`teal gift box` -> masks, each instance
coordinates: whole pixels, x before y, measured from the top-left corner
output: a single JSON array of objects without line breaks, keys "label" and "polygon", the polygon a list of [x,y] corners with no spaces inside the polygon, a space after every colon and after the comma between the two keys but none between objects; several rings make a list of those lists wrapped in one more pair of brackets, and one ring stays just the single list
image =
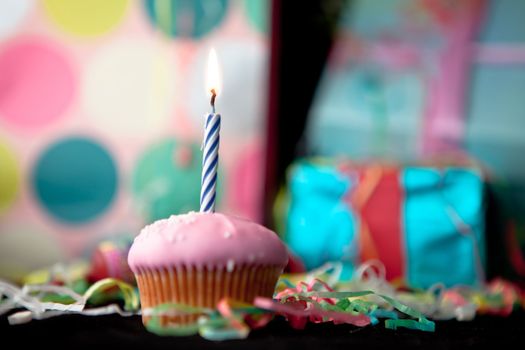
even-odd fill
[{"label": "teal gift box", "polygon": [[303,262],[309,270],[328,262],[337,261],[343,264],[343,277],[350,278],[355,267],[364,262],[373,259],[381,261],[386,269],[386,277],[412,287],[426,288],[439,281],[447,286],[462,285],[476,286],[484,281],[485,260],[485,225],[484,182],[480,171],[475,166],[398,166],[379,164],[354,164],[343,161],[323,161],[301,160],[292,166],[288,174],[288,214],[285,220],[285,240],[291,249]]}]

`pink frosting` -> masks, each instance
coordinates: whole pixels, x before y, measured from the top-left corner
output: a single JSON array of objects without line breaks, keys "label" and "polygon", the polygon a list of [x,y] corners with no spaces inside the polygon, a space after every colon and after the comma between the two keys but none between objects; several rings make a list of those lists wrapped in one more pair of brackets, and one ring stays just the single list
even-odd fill
[{"label": "pink frosting", "polygon": [[141,232],[135,239],[128,256],[128,262],[133,272],[137,273],[139,268],[150,268],[170,266],[225,267],[230,270],[239,265],[273,265],[285,267],[288,261],[288,254],[285,246],[274,232],[258,224],[248,220],[218,213],[199,213],[191,212],[183,215],[173,215],[167,219],[159,220],[143,228]]}]

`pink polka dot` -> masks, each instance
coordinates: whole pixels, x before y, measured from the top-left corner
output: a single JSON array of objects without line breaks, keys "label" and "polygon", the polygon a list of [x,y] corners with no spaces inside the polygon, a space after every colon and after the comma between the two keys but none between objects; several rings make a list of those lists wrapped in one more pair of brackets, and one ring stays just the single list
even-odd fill
[{"label": "pink polka dot", "polygon": [[0,54],[0,117],[13,124],[24,129],[32,129],[47,125],[60,117],[71,102],[75,88],[75,79],[72,67],[67,60],[54,44],[35,38],[27,38],[21,40],[17,40],[4,47]]}]

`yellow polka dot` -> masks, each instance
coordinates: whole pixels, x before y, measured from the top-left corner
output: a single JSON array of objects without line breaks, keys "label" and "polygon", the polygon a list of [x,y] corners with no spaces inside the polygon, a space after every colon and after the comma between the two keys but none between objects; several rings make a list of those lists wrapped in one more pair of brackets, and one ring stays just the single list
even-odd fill
[{"label": "yellow polka dot", "polygon": [[44,0],[44,7],[50,19],[54,21],[58,26],[67,32],[81,36],[94,36],[106,33],[114,27],[122,19],[128,4],[128,0]]},{"label": "yellow polka dot", "polygon": [[7,146],[0,142],[0,212],[6,209],[12,202],[15,198],[19,187],[19,172],[15,156],[10,151]]}]

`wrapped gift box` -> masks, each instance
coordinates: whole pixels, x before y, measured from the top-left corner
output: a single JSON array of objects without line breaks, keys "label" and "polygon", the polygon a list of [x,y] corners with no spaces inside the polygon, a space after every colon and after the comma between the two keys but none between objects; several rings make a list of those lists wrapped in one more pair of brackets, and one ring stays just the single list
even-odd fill
[{"label": "wrapped gift box", "polygon": [[289,205],[286,227],[285,239],[291,250],[301,258],[309,270],[330,261],[342,262],[344,276],[349,277],[356,266],[365,261],[377,259],[385,265],[387,279],[400,281],[412,287],[427,287],[440,281],[448,286],[462,284],[475,286],[484,280],[485,261],[484,200],[484,183],[480,172],[474,167],[441,167],[415,166],[405,167],[377,164],[356,165],[345,162],[321,162],[302,160],[293,165],[289,173]]}]

